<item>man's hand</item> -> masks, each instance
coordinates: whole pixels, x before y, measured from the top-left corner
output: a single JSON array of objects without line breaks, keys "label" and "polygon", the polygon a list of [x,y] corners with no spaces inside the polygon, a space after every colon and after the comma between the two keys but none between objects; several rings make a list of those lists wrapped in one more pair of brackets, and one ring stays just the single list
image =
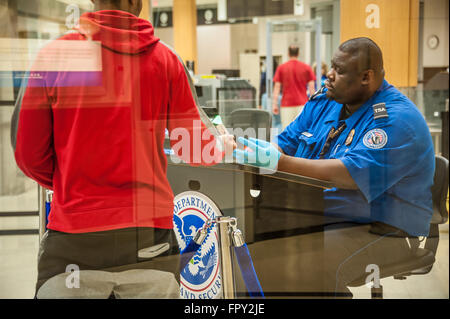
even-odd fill
[{"label": "man's hand", "polygon": [[275,82],[274,84],[272,100],[272,111],[274,115],[278,115],[279,113],[278,101],[279,95],[281,91],[281,83],[279,82]]},{"label": "man's hand", "polygon": [[279,113],[279,108],[277,104],[278,103],[273,103],[272,106],[272,110],[273,114],[278,115]]},{"label": "man's hand", "polygon": [[245,150],[235,149],[233,155],[236,159],[237,163],[242,164],[248,164],[270,169],[272,170],[276,170],[281,154],[277,147],[270,143],[266,141],[253,138],[246,139],[242,137],[238,137],[238,142],[248,147]]},{"label": "man's hand", "polygon": [[309,83],[308,81],[308,89],[309,97],[310,97],[314,94],[316,90],[315,87],[315,83],[314,81],[310,81]]},{"label": "man's hand", "polygon": [[218,148],[219,150],[224,152],[226,158],[232,158],[233,150],[238,147],[234,139],[234,136],[230,134],[225,134],[223,135],[218,136],[217,140]]}]

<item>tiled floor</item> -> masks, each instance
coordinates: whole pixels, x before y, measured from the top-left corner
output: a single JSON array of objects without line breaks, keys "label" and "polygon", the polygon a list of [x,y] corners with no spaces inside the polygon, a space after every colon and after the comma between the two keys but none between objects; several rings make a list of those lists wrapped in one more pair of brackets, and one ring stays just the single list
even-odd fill
[{"label": "tiled floor", "polygon": [[18,235],[11,236],[0,236],[0,299],[8,298],[33,298],[34,294],[34,287],[37,276],[37,256],[39,244],[39,235]]},{"label": "tiled floor", "polygon": [[[18,236],[0,236],[0,299],[9,298],[33,298],[34,294],[34,288],[37,272],[36,267],[37,263],[38,241],[38,235],[22,235]],[[430,273],[426,275],[409,277],[405,280],[395,280],[390,278],[380,280],[384,290],[384,299],[393,298],[397,299],[412,298],[416,299],[441,298],[449,298],[449,256],[448,233],[449,229],[448,224],[441,226],[441,239],[439,245],[435,263]],[[364,286],[356,288],[351,288],[355,298],[370,298],[370,289]]]}]

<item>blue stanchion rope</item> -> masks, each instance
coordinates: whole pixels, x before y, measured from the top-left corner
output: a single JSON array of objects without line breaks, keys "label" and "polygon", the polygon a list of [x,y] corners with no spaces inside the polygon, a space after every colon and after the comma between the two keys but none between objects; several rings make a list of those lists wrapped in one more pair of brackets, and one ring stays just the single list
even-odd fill
[{"label": "blue stanchion rope", "polygon": [[192,239],[189,243],[181,253],[180,260],[180,270],[183,270],[189,262],[200,247],[201,245],[198,244]]},{"label": "blue stanchion rope", "polygon": [[254,298],[264,298],[264,294],[256,274],[250,254],[248,248],[246,243],[239,247],[234,247],[234,249],[241,272],[248,292],[250,296]]},{"label": "blue stanchion rope", "polygon": [[[250,297],[255,298],[264,298],[264,294],[256,274],[250,254],[246,242],[242,246],[238,247],[234,247],[235,254],[240,268],[243,279]],[[201,246],[201,242],[199,245],[193,238],[186,247],[181,251],[180,262],[180,269],[183,270]]]},{"label": "blue stanchion rope", "polygon": [[47,201],[45,203],[46,213],[45,228],[46,229],[47,229],[48,219],[50,213],[51,207],[51,202]]}]

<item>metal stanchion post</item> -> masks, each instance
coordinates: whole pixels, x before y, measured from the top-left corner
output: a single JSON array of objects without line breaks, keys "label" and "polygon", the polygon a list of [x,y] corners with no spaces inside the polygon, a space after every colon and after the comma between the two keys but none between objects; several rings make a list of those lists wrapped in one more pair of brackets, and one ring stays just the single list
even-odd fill
[{"label": "metal stanchion post", "polygon": [[45,232],[46,228],[46,191],[43,187],[39,186],[39,241],[42,237]]},{"label": "metal stanchion post", "polygon": [[39,207],[39,239],[41,239],[45,232],[46,231],[47,219],[50,208],[50,204],[52,200],[53,192],[53,191],[48,190],[39,186],[39,199],[40,203]]},{"label": "metal stanchion post", "polygon": [[223,287],[223,297],[226,299],[234,299],[235,297],[234,277],[233,270],[232,255],[230,235],[229,229],[229,225],[231,221],[235,221],[235,218],[225,217],[219,217],[216,219],[219,242],[221,261],[221,272]]}]

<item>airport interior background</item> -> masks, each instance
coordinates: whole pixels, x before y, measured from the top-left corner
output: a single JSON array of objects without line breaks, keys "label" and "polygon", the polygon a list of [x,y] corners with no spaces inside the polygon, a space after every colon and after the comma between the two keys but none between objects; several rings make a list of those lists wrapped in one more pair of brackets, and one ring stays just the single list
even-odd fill
[{"label": "airport interior background", "polygon": [[[150,20],[155,29],[155,35],[178,52],[188,67],[194,83],[199,103],[207,116],[220,115],[225,126],[231,125],[231,112],[243,108],[259,109],[268,113],[275,133],[282,128],[279,118],[272,115],[270,98],[273,84],[271,80],[277,67],[288,59],[287,46],[294,44],[300,47],[299,59],[311,66],[319,59],[329,67],[332,54],[343,40],[355,36],[372,36],[377,39],[384,53],[387,79],[412,100],[426,119],[432,136],[436,154],[448,158],[449,32],[448,0],[397,0],[393,1],[317,0],[144,0],[141,18]],[[14,41],[21,41],[22,52],[15,55],[30,60],[41,46],[65,33],[77,23],[77,16],[94,9],[90,0],[0,0],[0,247],[0,298],[33,298],[37,272],[37,257],[42,227],[41,220],[46,193],[33,181],[25,176],[16,166],[10,140],[11,119],[20,84],[20,70],[15,69],[10,50]],[[391,277],[381,279],[385,298],[449,298],[449,256],[448,222],[439,225],[440,239],[432,269],[427,274],[410,276],[405,280]],[[372,298],[370,289],[363,285],[349,288],[355,298]],[[302,236],[297,234],[286,238],[286,245]],[[358,18],[362,21],[361,26],[355,22]]]}]

